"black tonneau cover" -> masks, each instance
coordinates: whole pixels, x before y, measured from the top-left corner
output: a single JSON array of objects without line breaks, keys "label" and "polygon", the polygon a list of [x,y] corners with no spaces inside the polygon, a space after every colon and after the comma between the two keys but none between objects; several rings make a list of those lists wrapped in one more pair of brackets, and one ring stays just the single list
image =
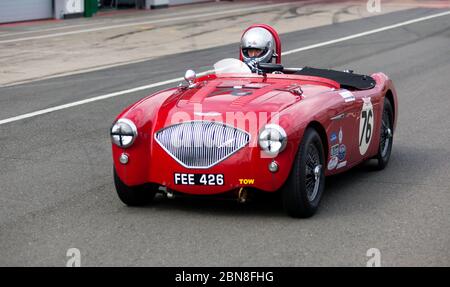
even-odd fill
[{"label": "black tonneau cover", "polygon": [[362,90],[366,90],[375,87],[376,82],[372,77],[365,75],[356,74],[352,73],[326,69],[322,69],[307,67],[305,67],[300,70],[296,71],[294,74],[310,76],[316,76],[325,78],[333,80],[339,83],[342,88],[346,88]]}]

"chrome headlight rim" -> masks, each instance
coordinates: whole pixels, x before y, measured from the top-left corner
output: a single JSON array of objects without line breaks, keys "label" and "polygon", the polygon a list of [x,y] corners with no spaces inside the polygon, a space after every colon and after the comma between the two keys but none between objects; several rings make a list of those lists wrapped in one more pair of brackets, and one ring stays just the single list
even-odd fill
[{"label": "chrome headlight rim", "polygon": [[[136,126],[131,120],[125,118],[121,118],[115,122],[111,128],[111,132],[110,132],[112,143],[121,148],[127,148],[133,145],[138,135],[137,127]],[[124,124],[130,127],[131,133],[129,132],[122,132],[121,128],[119,128],[119,131],[115,131],[115,127],[121,125],[119,124]],[[132,137],[130,142],[125,144],[123,142],[123,137],[126,136],[130,136]],[[119,136],[119,143],[115,140],[114,136]]]},{"label": "chrome headlight rim", "polygon": [[[287,134],[285,130],[280,126],[277,124],[266,124],[262,130],[260,132],[258,136],[258,144],[263,151],[269,155],[274,156],[278,155],[281,152],[286,148],[287,144]],[[264,143],[264,141],[272,141],[276,141],[280,143],[279,148],[275,150],[271,150],[269,149],[272,145]],[[270,138],[271,133],[270,130],[275,130],[278,134],[278,139],[274,140]]]}]

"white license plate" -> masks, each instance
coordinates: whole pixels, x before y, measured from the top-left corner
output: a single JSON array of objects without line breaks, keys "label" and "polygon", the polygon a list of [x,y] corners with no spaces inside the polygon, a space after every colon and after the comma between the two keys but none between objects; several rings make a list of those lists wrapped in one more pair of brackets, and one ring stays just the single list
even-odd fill
[{"label": "white license plate", "polygon": [[224,185],[224,175],[222,174],[218,174],[190,173],[174,173],[174,183],[177,185],[194,185],[215,186],[219,186]]}]

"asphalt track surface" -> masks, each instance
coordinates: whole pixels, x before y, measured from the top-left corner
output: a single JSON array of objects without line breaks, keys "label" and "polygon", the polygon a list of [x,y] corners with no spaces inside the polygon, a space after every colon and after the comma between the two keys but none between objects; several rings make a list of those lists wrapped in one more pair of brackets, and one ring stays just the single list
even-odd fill
[{"label": "asphalt track surface", "polygon": [[[287,56],[283,60],[286,66],[299,67],[304,65],[341,69],[348,68],[363,73],[383,71],[393,79],[397,88],[400,102],[398,124],[390,164],[384,171],[376,172],[370,162],[357,167],[344,174],[327,178],[326,189],[318,214],[309,219],[300,220],[287,217],[275,197],[261,198],[242,206],[233,201],[222,201],[158,198],[154,205],[140,208],[130,208],[123,205],[116,196],[112,178],[112,163],[108,131],[114,118],[123,108],[159,88],[129,94],[0,125],[0,265],[66,266],[66,251],[73,246],[81,250],[81,266],[141,265],[150,266],[267,266],[341,265],[365,266],[368,259],[365,252],[370,248],[379,248],[382,266],[397,266],[450,265],[450,145],[450,47],[450,15]],[[160,58],[151,61],[0,89],[0,119],[122,90],[179,77],[190,67],[198,71],[208,70],[217,59],[237,56],[237,44]],[[281,35],[285,51],[436,13],[443,10],[415,9]]]}]

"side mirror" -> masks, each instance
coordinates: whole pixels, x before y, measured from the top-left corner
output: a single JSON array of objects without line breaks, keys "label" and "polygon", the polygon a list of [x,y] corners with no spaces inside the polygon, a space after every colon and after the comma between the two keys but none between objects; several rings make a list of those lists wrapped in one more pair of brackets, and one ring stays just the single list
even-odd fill
[{"label": "side mirror", "polygon": [[185,74],[184,79],[191,85],[193,84],[196,78],[196,74],[195,71],[191,70],[187,70]]}]

